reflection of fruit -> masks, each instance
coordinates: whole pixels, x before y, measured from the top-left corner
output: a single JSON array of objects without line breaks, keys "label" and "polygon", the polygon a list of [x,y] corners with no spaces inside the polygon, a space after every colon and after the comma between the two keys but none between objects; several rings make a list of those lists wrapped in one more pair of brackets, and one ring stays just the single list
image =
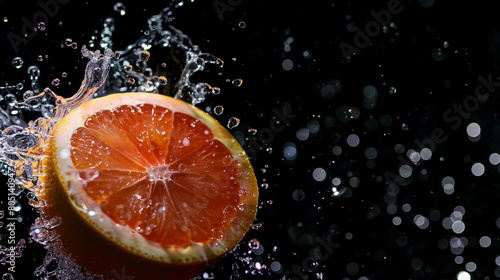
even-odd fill
[{"label": "reflection of fruit", "polygon": [[90,101],[69,113],[57,126],[47,148],[49,156],[43,160],[46,175],[40,179],[48,185],[43,197],[48,205],[42,209],[46,218],[60,216],[63,222],[53,230],[59,235],[61,249],[89,272],[109,278],[116,278],[125,273],[139,279],[188,279],[201,273],[237,244],[251,226],[256,214],[258,190],[253,170],[243,150],[229,132],[215,120],[194,106],[175,99],[155,94],[139,93],[125,93],[112,95]]}]

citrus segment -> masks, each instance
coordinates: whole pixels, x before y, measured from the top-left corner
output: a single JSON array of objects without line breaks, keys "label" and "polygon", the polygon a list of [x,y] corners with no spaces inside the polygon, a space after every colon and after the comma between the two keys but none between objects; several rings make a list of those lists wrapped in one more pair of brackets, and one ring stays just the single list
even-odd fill
[{"label": "citrus segment", "polygon": [[[45,164],[50,174],[57,174],[57,178],[49,175],[47,181],[50,185],[45,199],[49,202],[43,213],[50,217],[56,215],[67,217],[69,211],[74,212],[78,219],[66,220],[54,230],[61,236],[62,248],[73,256],[85,268],[96,274],[109,275],[102,263],[108,262],[110,266],[132,266],[138,280],[141,276],[159,273],[183,272],[171,279],[188,279],[200,273],[238,243],[252,223],[256,212],[258,193],[255,177],[251,166],[243,150],[229,132],[212,118],[192,105],[165,96],[143,93],[126,93],[113,95],[91,101],[69,113],[57,126],[50,144],[51,155]],[[81,256],[87,254],[85,249],[71,242],[88,242],[88,249],[93,249],[92,244],[113,244],[109,252],[99,252],[99,256],[115,261],[87,261]],[[99,241],[89,240],[74,230],[75,226],[88,227],[94,239],[98,236]],[[157,272],[146,271],[135,264],[143,262],[158,268]],[[71,209],[57,206],[66,198]],[[174,269],[177,264],[190,270]]]}]

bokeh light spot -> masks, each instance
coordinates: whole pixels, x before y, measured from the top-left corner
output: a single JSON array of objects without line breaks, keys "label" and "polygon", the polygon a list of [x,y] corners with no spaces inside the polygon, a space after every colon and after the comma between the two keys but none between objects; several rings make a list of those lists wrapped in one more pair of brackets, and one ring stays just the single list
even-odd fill
[{"label": "bokeh light spot", "polygon": [[481,163],[476,163],[471,167],[471,171],[473,175],[478,176],[478,177],[483,175],[485,170],[485,168],[483,164]]},{"label": "bokeh light spot", "polygon": [[480,134],[481,130],[480,126],[476,123],[472,123],[468,125],[466,130],[468,135],[471,137],[478,137]]},{"label": "bokeh light spot", "polygon": [[359,137],[355,134],[352,134],[347,137],[347,144],[351,147],[355,147],[359,145],[360,141]]}]

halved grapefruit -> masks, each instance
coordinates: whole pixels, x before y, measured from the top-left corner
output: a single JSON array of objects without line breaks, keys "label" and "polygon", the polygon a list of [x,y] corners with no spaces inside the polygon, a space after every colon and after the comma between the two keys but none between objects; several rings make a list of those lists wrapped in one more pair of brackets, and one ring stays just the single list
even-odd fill
[{"label": "halved grapefruit", "polygon": [[44,218],[61,217],[62,223],[53,229],[58,236],[59,249],[90,273],[108,279],[115,279],[124,273],[131,279],[189,279],[198,275],[217,261],[241,240],[255,219],[258,199],[258,188],[252,167],[243,149],[227,130],[211,117],[191,104],[161,95],[145,93],[122,93],[91,100],[68,114],[57,125],[48,144],[46,157],[43,161],[44,175],[39,179],[47,185],[41,198],[48,202],[42,209]]}]

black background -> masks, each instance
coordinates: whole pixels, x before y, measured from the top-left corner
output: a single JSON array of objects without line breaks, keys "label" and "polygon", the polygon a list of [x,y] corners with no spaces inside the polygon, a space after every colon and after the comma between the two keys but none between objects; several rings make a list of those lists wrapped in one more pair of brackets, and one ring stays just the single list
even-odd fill
[{"label": "black background", "polygon": [[[248,128],[265,129],[274,115],[273,109],[289,108],[289,126],[275,135],[263,148],[272,147],[273,152],[257,151],[252,161],[260,184],[269,183],[269,189],[260,189],[260,206],[256,223],[264,223],[260,229],[250,231],[235,253],[228,255],[211,270],[217,279],[229,279],[236,263],[240,279],[297,279],[456,279],[459,272],[469,270],[472,279],[500,279],[500,270],[495,262],[500,247],[498,219],[499,168],[489,162],[490,154],[499,152],[498,85],[485,103],[460,119],[462,123],[456,126],[443,118],[443,113],[473,95],[480,76],[499,81],[500,39],[500,2],[401,1],[402,12],[393,16],[387,32],[377,32],[361,52],[346,59],[340,47],[342,42],[355,46],[353,27],[363,28],[374,21],[370,11],[386,10],[389,1],[331,1],[294,4],[290,1],[220,1],[189,2],[174,12],[171,24],[183,31],[204,51],[216,55],[226,62],[223,69],[209,70],[197,77],[223,89],[219,96],[210,96],[199,107],[222,105],[226,111],[216,118],[223,123],[235,115],[242,123],[231,132],[251,138]],[[122,1],[128,9],[124,17],[113,10],[114,2],[90,1],[86,3],[73,0],[59,7],[59,11],[47,21],[47,29],[19,46],[19,52],[15,52],[8,38],[10,32],[20,35],[24,16],[32,22],[32,16],[42,8],[36,3],[0,1],[0,85],[22,83],[29,87],[28,65],[37,65],[41,68],[40,87],[49,87],[62,96],[71,96],[79,87],[87,60],[80,55],[79,48],[102,30],[103,19],[115,17],[114,49],[121,49],[136,40],[147,27],[147,19],[161,10],[166,4],[150,1]],[[397,179],[389,188],[397,184],[399,191],[392,203],[398,208],[394,214],[387,211],[388,181],[384,175],[397,174],[399,166],[410,161],[406,152],[410,150],[421,151],[418,142],[430,138],[434,128],[445,132],[447,140],[433,147],[432,158],[414,165],[413,175],[405,180]],[[29,243],[18,263],[15,279],[35,279],[31,273],[42,261],[44,253],[40,245]],[[265,251],[260,257],[249,255],[267,267],[252,275],[256,270],[239,258],[246,257],[249,239],[259,239]],[[457,205],[464,208],[465,232],[457,233],[443,227],[442,221],[451,215]],[[29,239],[28,228],[36,216],[29,205],[24,203],[22,213],[24,220],[16,231],[16,237]],[[452,252],[449,245],[454,236],[466,238],[468,244],[459,255]],[[378,91],[374,108],[364,103],[363,88],[373,86]],[[474,142],[467,137],[466,126],[473,121],[481,126],[481,138]],[[283,159],[283,148],[289,141],[297,146],[297,158],[291,162]],[[326,99],[321,90],[333,80],[341,81],[341,90]],[[297,139],[296,132],[315,123],[320,128],[304,141]],[[454,194],[444,194],[441,181],[446,176],[455,178]],[[333,178],[340,178],[343,195],[333,196],[332,183]],[[479,162],[486,166],[483,176],[473,176],[471,166]],[[428,218],[429,226],[423,230],[413,222],[418,215]],[[360,145],[351,148],[345,141],[350,134],[359,135]],[[68,37],[79,44],[78,50],[59,47]],[[326,169],[326,179],[318,182],[312,175],[316,168]],[[25,63],[21,69],[15,69],[10,63],[15,56],[23,57]],[[318,243],[318,237],[337,244],[333,252]],[[323,255],[314,268],[310,261],[316,248]],[[378,157],[370,161],[365,154],[366,148],[376,148]],[[344,119],[344,105],[355,111],[353,119]],[[483,235],[491,238],[491,245],[485,248],[478,243]],[[225,80],[243,78],[242,87],[235,87]],[[283,70],[282,62],[287,59],[293,61],[293,69]],[[276,273],[270,268],[273,262],[279,262],[282,269]],[[384,126],[379,119],[391,116],[392,123]],[[61,85],[56,87],[49,85],[54,78],[61,78]],[[298,189],[305,195],[302,201],[293,198]],[[348,183],[352,177],[360,178],[359,186]],[[404,145],[404,153],[394,151],[397,144]],[[393,222],[395,216],[403,221],[398,227]],[[332,152],[335,146],[343,148],[340,154]],[[289,52],[284,49],[290,37]],[[303,51],[310,51],[311,57],[305,57]],[[66,79],[61,77],[62,72],[68,72]],[[37,61],[38,55],[49,57]],[[25,112],[25,118],[36,116]],[[5,199],[0,208],[6,210]],[[412,207],[404,212],[403,205]],[[440,50],[440,60],[434,54]],[[470,270],[472,262],[478,267]]]}]

